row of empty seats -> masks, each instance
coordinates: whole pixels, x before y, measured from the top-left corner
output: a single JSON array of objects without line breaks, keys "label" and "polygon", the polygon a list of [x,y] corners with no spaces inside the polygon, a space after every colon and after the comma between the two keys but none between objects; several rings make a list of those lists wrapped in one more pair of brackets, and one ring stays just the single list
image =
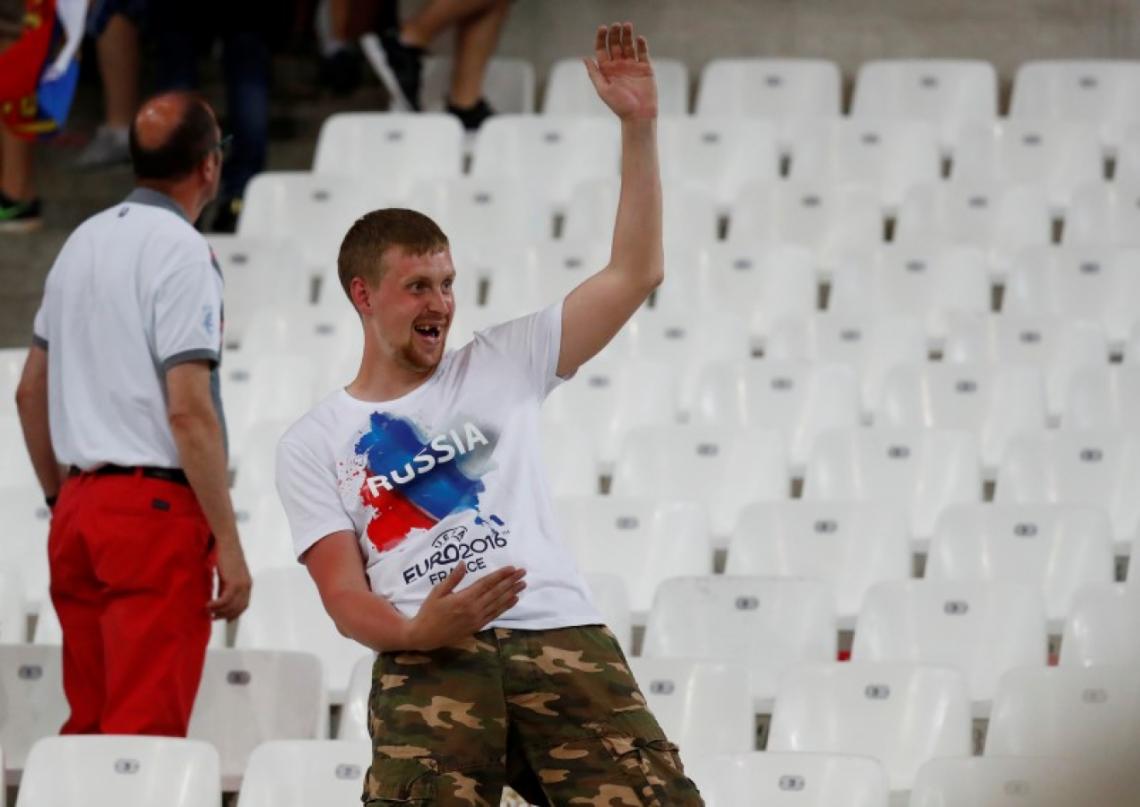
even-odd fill
[{"label": "row of empty seats", "polygon": [[[1140,699],[1135,666],[1021,667],[1008,670],[996,686],[992,713],[983,733],[981,757],[977,757],[967,679],[953,667],[896,662],[823,662],[792,667],[780,680],[763,753],[759,755],[746,668],[729,662],[665,659],[633,659],[630,666],[664,729],[679,745],[697,783],[715,794],[767,757],[791,772],[798,766],[793,754],[849,754],[873,759],[880,774],[875,792],[903,802],[910,790],[915,798],[931,785],[923,768],[933,760],[955,759],[960,770],[1002,767],[1001,759],[1053,758],[1068,776],[1097,771],[1103,786],[1111,776],[1126,776],[1120,783],[1135,788],[1136,739],[1140,726]],[[218,801],[221,790],[241,790],[240,805],[333,803],[295,800],[310,787],[354,789],[358,796],[370,748],[355,716],[333,742],[302,716],[320,695],[297,676],[300,658],[259,659],[247,653],[218,665],[228,671],[227,692],[217,699],[229,712],[215,714],[211,732],[201,730],[207,721],[197,718],[189,741],[165,740],[174,755],[191,748],[205,767],[198,767],[182,756],[182,781]],[[4,736],[20,753],[20,805],[66,804],[63,794],[44,802],[55,787],[72,796],[113,773],[139,775],[117,783],[131,788],[143,785],[156,761],[139,762],[148,739],[87,738],[74,748],[87,762],[70,757],[68,749],[78,738],[43,738],[20,749],[19,736]],[[86,769],[92,777],[47,776],[43,767],[64,764],[69,773]],[[212,650],[205,683],[207,699],[213,694],[210,666],[226,655]],[[26,676],[24,690],[46,689],[46,678]],[[306,761],[271,769],[294,758],[285,749],[310,752]],[[250,794],[266,788],[282,800],[265,802]],[[1057,803],[1129,804],[1133,801],[1079,801]],[[111,763],[99,746],[118,749]],[[363,707],[366,689],[349,706]],[[262,779],[269,773],[278,781],[275,789]],[[10,650],[0,648],[0,659],[9,660]],[[741,767],[739,775],[716,773]],[[292,684],[285,699],[280,686]]]}]

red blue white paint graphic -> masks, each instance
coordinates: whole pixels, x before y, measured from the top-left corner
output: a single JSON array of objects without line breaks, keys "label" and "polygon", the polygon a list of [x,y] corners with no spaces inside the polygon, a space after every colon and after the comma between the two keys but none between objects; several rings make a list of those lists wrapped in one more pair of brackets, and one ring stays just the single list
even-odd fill
[{"label": "red blue white paint graphic", "polygon": [[491,443],[475,424],[468,422],[425,439],[411,421],[378,411],[370,416],[369,430],[355,443],[355,453],[364,459],[367,471],[360,493],[363,502],[376,511],[367,528],[368,538],[378,550],[385,551],[397,546],[414,529],[430,529],[451,514],[464,510],[476,510],[485,487],[481,479],[467,475],[461,458],[483,446],[491,449]]}]

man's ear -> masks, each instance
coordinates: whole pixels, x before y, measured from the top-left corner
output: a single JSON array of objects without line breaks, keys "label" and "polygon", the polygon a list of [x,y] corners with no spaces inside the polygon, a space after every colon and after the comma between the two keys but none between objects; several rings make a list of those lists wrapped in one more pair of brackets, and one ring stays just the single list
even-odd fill
[{"label": "man's ear", "polygon": [[356,309],[360,314],[372,314],[372,294],[365,281],[362,277],[356,276],[351,279],[349,289],[350,300]]}]

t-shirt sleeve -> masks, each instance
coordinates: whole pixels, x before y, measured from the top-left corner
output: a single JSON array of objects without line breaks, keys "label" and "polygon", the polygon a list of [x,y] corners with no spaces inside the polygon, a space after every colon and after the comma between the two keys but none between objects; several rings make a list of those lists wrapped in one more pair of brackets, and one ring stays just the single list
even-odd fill
[{"label": "t-shirt sleeve", "polygon": [[47,309],[46,302],[41,302],[40,306],[35,315],[33,322],[33,329],[32,344],[41,348],[47,349],[49,344],[48,333]]},{"label": "t-shirt sleeve", "polygon": [[276,487],[290,526],[295,555],[298,559],[313,545],[326,536],[339,531],[355,531],[354,525],[340,500],[334,468],[324,466],[307,446],[286,436],[278,445],[276,457]]},{"label": "t-shirt sleeve", "polygon": [[479,335],[491,347],[510,359],[516,360],[539,397],[544,398],[564,380],[556,374],[561,345],[562,325],[562,300],[531,314],[491,327]]},{"label": "t-shirt sleeve", "polygon": [[204,359],[216,365],[220,359],[222,340],[222,279],[205,254],[201,261],[194,261],[180,266],[169,273],[157,288],[154,310],[154,328],[157,359],[164,371],[183,362]]}]

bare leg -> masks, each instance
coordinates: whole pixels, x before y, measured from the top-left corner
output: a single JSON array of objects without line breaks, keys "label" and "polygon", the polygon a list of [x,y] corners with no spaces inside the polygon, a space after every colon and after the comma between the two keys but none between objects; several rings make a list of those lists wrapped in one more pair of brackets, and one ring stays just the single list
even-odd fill
[{"label": "bare leg", "polygon": [[21,201],[31,201],[35,196],[33,165],[33,143],[16,137],[5,129],[0,128],[0,192],[12,200]]},{"label": "bare leg", "polygon": [[432,0],[423,7],[400,28],[400,39],[406,45],[423,48],[430,44],[441,31],[473,16],[485,13],[493,7],[500,4],[502,0]]},{"label": "bare leg", "polygon": [[486,67],[497,47],[500,33],[509,12],[510,0],[496,0],[483,13],[470,17],[458,26],[449,96],[450,102],[457,107],[468,108],[476,104],[482,96],[483,81]]},{"label": "bare leg", "polygon": [[113,128],[125,130],[129,127],[138,105],[139,56],[138,27],[124,14],[114,14],[108,23],[106,28],[97,41],[97,57],[105,95],[106,124]]}]

